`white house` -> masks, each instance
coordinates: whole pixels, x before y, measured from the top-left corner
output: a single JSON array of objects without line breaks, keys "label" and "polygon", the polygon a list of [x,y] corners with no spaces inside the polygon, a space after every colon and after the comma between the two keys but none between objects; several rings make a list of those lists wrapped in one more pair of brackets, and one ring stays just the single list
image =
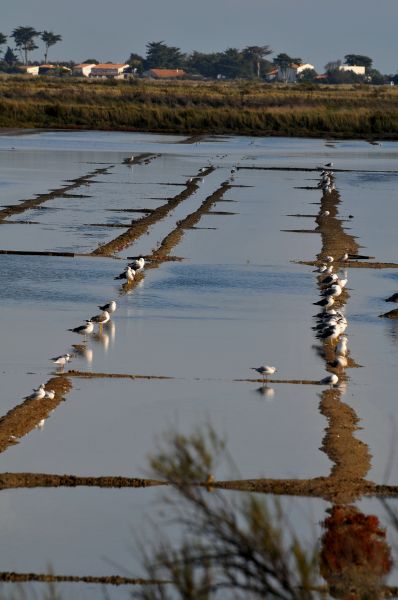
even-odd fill
[{"label": "white house", "polygon": [[303,63],[299,65],[298,65],[296,70],[297,74],[298,75],[304,71],[305,70],[315,70],[315,66],[309,63]]},{"label": "white house", "polygon": [[365,66],[353,65],[341,65],[338,70],[346,72],[349,71],[354,73],[358,75],[365,75]]},{"label": "white house", "polygon": [[39,68],[41,68],[37,65],[38,66],[21,66],[20,65],[19,70],[27,74],[37,76],[39,73]]},{"label": "white house", "polygon": [[123,64],[105,63],[103,64],[97,64],[92,66],[91,70],[90,77],[105,78],[113,78],[120,79],[124,77],[124,73],[130,68],[128,64]]},{"label": "white house", "polygon": [[96,66],[95,63],[83,63],[81,64],[75,65],[73,68],[73,75],[78,76],[80,76],[89,77],[91,73],[92,68]]},{"label": "white house", "polygon": [[307,69],[315,69],[314,65],[307,63],[295,64],[297,63],[292,63],[286,67],[278,67],[278,72],[276,78],[279,82],[280,81],[287,83],[294,83],[297,81],[298,75]]}]

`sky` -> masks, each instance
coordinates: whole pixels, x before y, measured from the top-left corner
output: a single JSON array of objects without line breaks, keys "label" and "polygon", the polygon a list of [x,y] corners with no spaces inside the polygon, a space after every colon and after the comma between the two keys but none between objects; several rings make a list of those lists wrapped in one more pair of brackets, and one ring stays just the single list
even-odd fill
[{"label": "sky", "polygon": [[[322,72],[325,64],[332,60],[343,59],[345,54],[364,54],[373,58],[373,66],[384,73],[397,73],[398,63],[396,25],[398,21],[398,0],[392,0],[300,0],[112,0],[12,0],[2,12],[0,31],[7,36],[18,26],[30,26],[62,35],[63,41],[49,49],[48,62],[60,60],[82,61],[92,58],[102,61],[124,62],[132,52],[145,55],[147,42],[162,41],[187,53],[195,50],[205,52],[222,51],[229,47],[242,48],[253,45],[269,45],[274,51],[274,55],[283,52],[313,64],[318,72]],[[38,50],[31,54],[31,60],[43,60],[43,52]]]}]

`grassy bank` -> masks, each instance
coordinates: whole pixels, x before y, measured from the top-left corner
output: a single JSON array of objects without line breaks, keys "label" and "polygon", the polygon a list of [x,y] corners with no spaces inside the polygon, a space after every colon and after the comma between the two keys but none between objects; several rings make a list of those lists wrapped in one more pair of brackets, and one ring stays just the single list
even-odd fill
[{"label": "grassy bank", "polygon": [[212,133],[223,134],[271,135],[398,139],[398,89],[377,86],[289,86],[242,82],[162,82],[138,80],[130,82],[98,81],[13,76],[0,78],[0,128],[67,128],[167,132],[190,134]]}]

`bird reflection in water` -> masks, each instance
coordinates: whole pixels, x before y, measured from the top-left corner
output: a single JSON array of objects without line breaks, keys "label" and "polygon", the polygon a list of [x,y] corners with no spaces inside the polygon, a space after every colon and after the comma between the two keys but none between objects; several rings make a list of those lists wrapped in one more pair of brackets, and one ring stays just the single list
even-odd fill
[{"label": "bird reflection in water", "polygon": [[102,346],[104,350],[106,354],[109,348],[110,338],[110,337],[108,333],[103,331],[96,333],[91,336],[92,341]]},{"label": "bird reflection in water", "polygon": [[259,395],[267,399],[268,400],[272,400],[275,395],[275,389],[267,385],[263,385],[257,388],[256,388],[255,392]]},{"label": "bird reflection in water", "polygon": [[76,344],[72,346],[74,350],[74,354],[80,357],[85,360],[88,364],[91,364],[93,360],[93,351],[90,347],[89,349],[85,344]]}]

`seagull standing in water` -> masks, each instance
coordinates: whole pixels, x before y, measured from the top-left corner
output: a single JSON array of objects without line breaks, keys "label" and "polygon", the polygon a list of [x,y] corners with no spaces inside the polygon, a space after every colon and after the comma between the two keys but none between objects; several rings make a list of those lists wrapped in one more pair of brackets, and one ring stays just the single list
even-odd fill
[{"label": "seagull standing in water", "polygon": [[348,340],[347,336],[343,335],[342,335],[339,340],[339,341],[336,346],[335,351],[336,355],[339,356],[346,356],[347,352],[347,344]]},{"label": "seagull standing in water", "polygon": [[101,306],[102,305],[98,305],[98,309],[99,307],[102,311],[106,311],[110,314],[114,313],[116,311],[117,305],[116,301],[112,300],[111,301]]},{"label": "seagull standing in water", "polygon": [[328,296],[328,297],[323,298],[317,302],[312,303],[315,305],[318,305],[322,307],[326,310],[332,306],[334,306],[333,305],[335,301],[333,297],[332,296]]},{"label": "seagull standing in water", "polygon": [[336,297],[342,294],[342,288],[337,284],[333,284],[328,288],[322,291],[322,295],[325,297]]},{"label": "seagull standing in water", "polygon": [[136,259],[131,263],[128,265],[137,271],[142,271],[146,263],[145,259],[142,256],[137,259]]},{"label": "seagull standing in water", "polygon": [[255,368],[250,368],[253,370],[257,372],[261,375],[262,375],[264,381],[264,377],[267,381],[269,375],[273,375],[276,371],[277,373],[277,368],[273,366],[265,365]]},{"label": "seagull standing in water", "polygon": [[116,280],[122,279],[126,279],[129,283],[130,282],[134,281],[134,279],[136,272],[128,265],[123,273],[122,273],[114,278]]},{"label": "seagull standing in water", "polygon": [[33,390],[33,392],[29,397],[29,399],[40,399],[44,398],[46,393],[44,388],[44,384],[41,384],[38,388]]},{"label": "seagull standing in water", "polygon": [[94,329],[94,324],[92,320],[88,318],[85,325],[80,326],[67,330],[69,331],[80,334],[85,335],[92,333]]},{"label": "seagull standing in water", "polygon": [[337,375],[336,374],[332,374],[324,378],[320,381],[320,384],[324,385],[328,385],[331,387],[332,387],[338,383],[339,379]]},{"label": "seagull standing in water", "polygon": [[66,354],[51,358],[52,362],[60,367],[64,367],[66,363],[68,363],[71,359],[72,358],[70,354],[68,353],[66,353]]},{"label": "seagull standing in water", "polygon": [[101,314],[93,316],[90,320],[94,323],[98,323],[100,331],[102,330],[102,326],[107,323],[110,319],[110,315],[107,311],[103,311]]}]

